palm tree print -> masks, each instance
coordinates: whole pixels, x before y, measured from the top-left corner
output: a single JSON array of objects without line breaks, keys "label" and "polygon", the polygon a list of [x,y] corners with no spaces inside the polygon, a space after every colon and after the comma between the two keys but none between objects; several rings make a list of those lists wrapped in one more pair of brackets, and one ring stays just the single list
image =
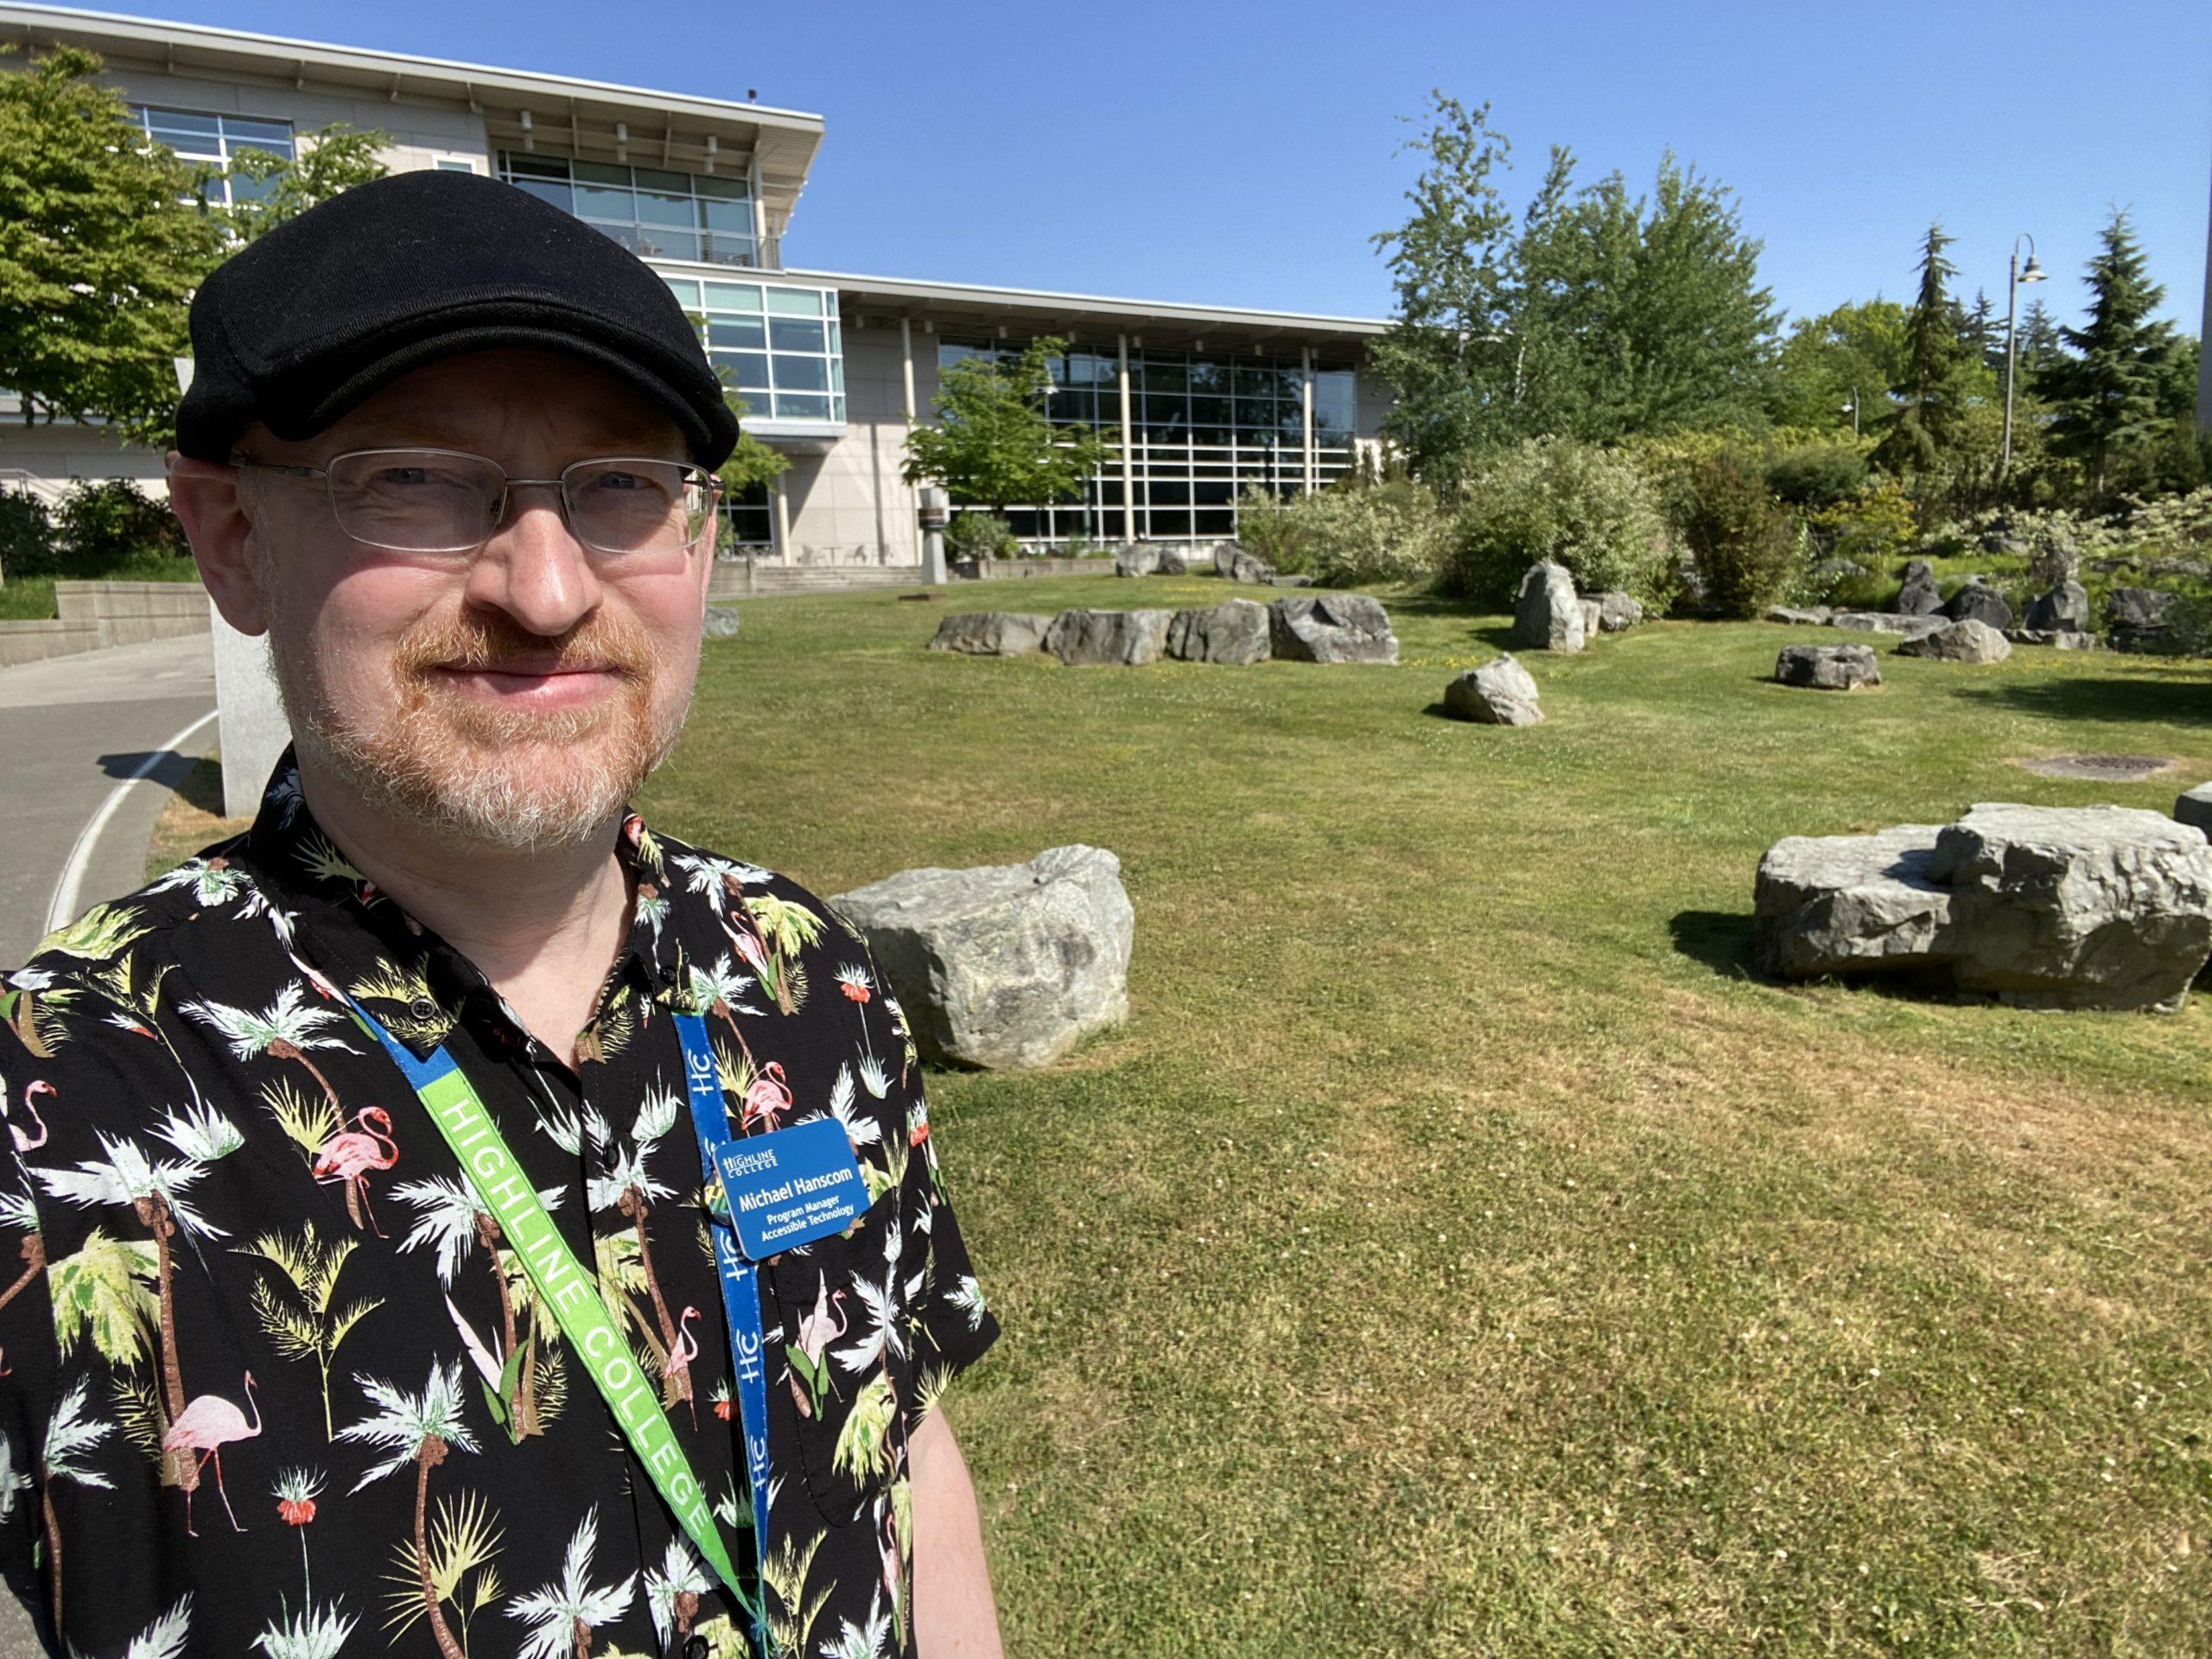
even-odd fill
[{"label": "palm tree print", "polygon": [[319,1607],[310,1604],[298,1612],[270,1624],[256,1639],[254,1644],[273,1659],[336,1659],[357,1624],[357,1616],[344,1613],[340,1604],[334,1603]]},{"label": "palm tree print", "polygon": [[354,1051],[344,1036],[322,1034],[325,1025],[346,1025],[349,1017],[334,1008],[304,1006],[306,989],[302,982],[286,984],[268,1007],[257,1014],[247,1009],[207,999],[185,1005],[184,1013],[218,1030],[228,1041],[233,1056],[243,1061],[264,1056],[300,1064],[314,1078],[334,1109],[339,1097],[322,1071],[308,1055],[311,1050]]},{"label": "palm tree print", "polygon": [[592,1560],[597,1541],[595,1506],[579,1523],[564,1554],[561,1578],[509,1603],[510,1616],[531,1625],[531,1631],[518,1651],[518,1659],[559,1659],[565,1652],[578,1659],[589,1659],[593,1630],[621,1618],[636,1591],[637,1576],[634,1573],[614,1585],[592,1585]]},{"label": "palm tree print", "polygon": [[274,1268],[276,1275],[257,1282],[252,1295],[253,1312],[279,1357],[289,1361],[311,1360],[318,1368],[327,1440],[333,1436],[329,1378],[340,1345],[363,1319],[383,1305],[381,1299],[358,1299],[342,1308],[337,1306],[336,1286],[346,1263],[359,1246],[350,1238],[322,1239],[310,1222],[303,1224],[296,1236],[265,1233],[239,1251]]},{"label": "palm tree print", "polygon": [[664,1649],[689,1637],[702,1596],[713,1587],[702,1563],[682,1535],[671,1536],[659,1569],[647,1569],[643,1578],[647,1603],[660,1643]]},{"label": "palm tree print", "polygon": [[456,1498],[440,1497],[429,1532],[428,1563],[418,1557],[411,1540],[400,1544],[393,1569],[388,1573],[390,1611],[384,1627],[395,1639],[424,1617],[425,1603],[420,1584],[425,1564],[437,1602],[453,1608],[463,1652],[468,1651],[473,1621],[504,1593],[497,1561],[505,1535],[496,1514],[478,1493],[465,1491]]},{"label": "palm tree print", "polygon": [[[104,1160],[81,1160],[73,1170],[38,1169],[35,1173],[51,1195],[83,1208],[103,1205],[129,1206],[152,1236],[156,1248],[163,1402],[167,1421],[173,1423],[185,1410],[174,1302],[174,1265],[170,1240],[181,1231],[188,1242],[220,1239],[228,1234],[203,1217],[183,1195],[204,1177],[209,1166],[243,1146],[241,1132],[218,1113],[209,1110],[168,1115],[155,1132],[183,1155],[156,1161],[133,1141],[99,1135]],[[162,1481],[191,1493],[199,1481],[193,1460],[163,1452]]]},{"label": "palm tree print", "polygon": [[664,1405],[694,1398],[688,1369],[669,1369],[666,1357],[676,1350],[678,1336],[654,1267],[646,1221],[654,1201],[674,1197],[674,1190],[651,1176],[647,1166],[651,1154],[675,1124],[683,1103],[677,1095],[661,1084],[647,1094],[636,1114],[627,1142],[614,1141],[614,1155],[605,1174],[591,1177],[587,1186],[588,1201],[594,1212],[618,1211],[632,1226],[637,1241],[639,1262],[653,1312],[658,1338]]},{"label": "palm tree print", "polygon": [[[504,1235],[493,1214],[469,1183],[447,1177],[434,1177],[394,1188],[395,1196],[416,1209],[418,1219],[400,1246],[403,1252],[435,1244],[437,1277],[450,1290],[467,1257],[480,1245],[486,1254],[501,1309],[503,1344],[487,1389],[515,1440],[543,1432],[535,1412],[534,1353],[518,1351],[517,1307],[508,1274],[501,1260]],[[539,1190],[537,1196],[549,1211],[558,1208],[565,1194],[556,1187]],[[503,1376],[512,1380],[503,1390]]]},{"label": "palm tree print", "polygon": [[819,941],[825,925],[820,916],[796,902],[765,894],[736,895],[736,913],[725,918],[723,926],[738,954],[754,971],[774,997],[780,1013],[795,1014],[805,1001],[807,981],[799,957],[804,949]]},{"label": "palm tree print", "polygon": [[443,1615],[435,1583],[431,1575],[426,1516],[429,1470],[443,1463],[453,1447],[474,1453],[480,1448],[462,1418],[460,1363],[434,1364],[423,1389],[415,1395],[384,1380],[356,1373],[356,1382],[378,1408],[377,1414],[337,1433],[336,1440],[373,1445],[390,1455],[367,1471],[352,1490],[356,1492],[413,1462],[417,1471],[414,1509],[414,1544],[424,1611],[442,1659],[467,1659],[466,1653]]},{"label": "palm tree print", "polygon": [[81,1377],[60,1395],[48,1425],[41,1452],[43,1491],[41,1509],[48,1553],[47,1565],[50,1579],[50,1609],[55,1630],[62,1630],[62,1540],[52,1494],[54,1483],[63,1478],[99,1489],[112,1490],[114,1482],[107,1476],[80,1461],[82,1456],[115,1431],[112,1425],[86,1415],[86,1383]]},{"label": "palm tree print", "polygon": [[53,1306],[59,1353],[66,1359],[88,1335],[95,1351],[117,1367],[134,1370],[144,1358],[147,1338],[158,1331],[160,1318],[158,1252],[150,1243],[111,1237],[96,1224],[89,1230],[80,1249],[52,1263],[48,1274],[49,1298]]},{"label": "palm tree print", "polygon": [[189,1629],[191,1592],[187,1592],[169,1609],[156,1618],[127,1645],[120,1659],[177,1659],[183,1652]]}]

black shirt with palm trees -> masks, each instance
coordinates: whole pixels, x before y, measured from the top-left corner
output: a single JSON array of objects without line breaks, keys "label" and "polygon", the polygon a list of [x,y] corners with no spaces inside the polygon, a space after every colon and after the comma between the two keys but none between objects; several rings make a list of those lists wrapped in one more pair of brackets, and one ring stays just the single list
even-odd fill
[{"label": "black shirt with palm trees", "polygon": [[636,894],[628,938],[570,1064],[532,1039],[478,970],[352,868],[307,811],[288,754],[251,830],[47,939],[27,966],[0,978],[0,1566],[54,1651],[332,1659],[339,1656],[741,1655],[741,1615],[687,1541],[400,1070],[349,1013],[350,996],[420,1056],[442,1045],[472,1082],[650,1376],[742,1570],[756,1560],[719,1287],[672,1010],[706,1017],[733,1133],[749,1135],[828,1116],[847,1131],[873,1203],[849,1232],[772,1258],[758,1275],[770,1363],[770,1522],[764,1583],[772,1643],[792,1656],[896,1656],[912,1652],[910,1436],[946,1383],[996,1336],[945,1194],[912,1042],[863,942],[810,893],[772,873],[657,836],[631,816],[616,849]]}]

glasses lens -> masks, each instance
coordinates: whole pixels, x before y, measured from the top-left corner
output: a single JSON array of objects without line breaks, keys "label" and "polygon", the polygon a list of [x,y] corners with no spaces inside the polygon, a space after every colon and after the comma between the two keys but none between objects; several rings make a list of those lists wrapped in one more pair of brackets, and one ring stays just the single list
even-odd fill
[{"label": "glasses lens", "polygon": [[563,477],[571,528],[579,541],[594,550],[614,554],[682,553],[696,542],[704,527],[709,499],[705,474],[698,468],[680,463],[645,459],[607,459],[578,462],[565,470]]},{"label": "glasses lens", "polygon": [[336,457],[328,467],[330,494],[340,527],[359,541],[396,550],[426,552],[467,552],[478,547],[490,536],[505,484],[502,470],[486,459],[442,451],[393,449],[356,452]]}]

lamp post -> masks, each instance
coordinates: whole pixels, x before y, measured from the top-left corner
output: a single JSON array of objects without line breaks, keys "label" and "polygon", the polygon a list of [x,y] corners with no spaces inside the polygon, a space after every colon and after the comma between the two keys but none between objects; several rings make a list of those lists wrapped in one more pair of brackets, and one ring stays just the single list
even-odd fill
[{"label": "lamp post", "polygon": [[1859,392],[1855,385],[1852,389],[1849,400],[1842,408],[1842,411],[1850,414],[1853,419],[1854,440],[1860,435]]},{"label": "lamp post", "polygon": [[[2019,283],[2043,282],[2046,274],[2037,261],[2034,238],[2024,232],[2016,238],[2008,273],[2007,340],[2005,409],[2000,476],[2009,471],[2012,433],[2017,357],[2016,298]],[[2028,257],[2024,268],[2020,264],[2019,250],[2023,240],[2028,245]]]}]

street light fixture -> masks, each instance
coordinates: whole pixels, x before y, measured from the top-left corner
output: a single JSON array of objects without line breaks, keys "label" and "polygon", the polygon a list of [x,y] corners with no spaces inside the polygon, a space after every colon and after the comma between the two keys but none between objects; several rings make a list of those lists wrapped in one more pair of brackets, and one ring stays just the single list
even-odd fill
[{"label": "street light fixture", "polygon": [[1860,418],[1859,395],[1858,388],[1854,385],[1852,389],[1849,400],[1841,407],[1841,410],[1849,414],[1853,417],[1854,440],[1860,435]]},{"label": "street light fixture", "polygon": [[[2016,238],[2008,273],[2007,346],[2005,376],[2005,397],[2000,477],[2009,470],[2014,418],[2014,391],[2017,367],[2016,294],[2018,284],[2045,281],[2046,274],[2037,260],[2034,238],[2024,232]],[[2020,264],[2019,248],[2024,240],[2028,245],[2028,256],[2024,268]]]}]

